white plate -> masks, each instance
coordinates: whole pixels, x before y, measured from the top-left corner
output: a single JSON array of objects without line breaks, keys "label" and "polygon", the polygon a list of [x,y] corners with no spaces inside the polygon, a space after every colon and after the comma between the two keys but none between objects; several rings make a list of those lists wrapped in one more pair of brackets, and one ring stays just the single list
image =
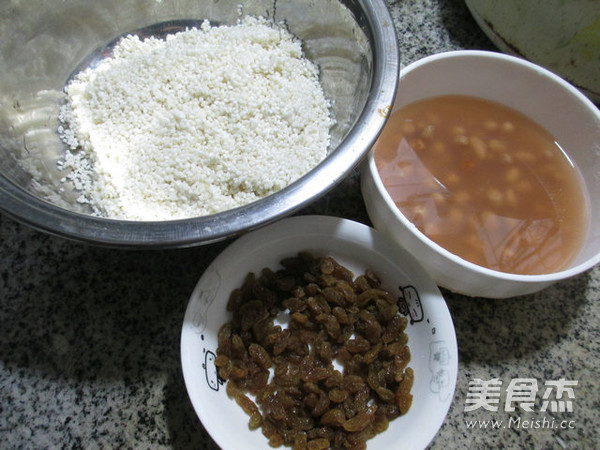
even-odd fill
[{"label": "white plate", "polygon": [[218,377],[214,363],[217,347],[217,334],[219,329],[230,317],[226,310],[226,304],[232,289],[241,286],[248,272],[259,273],[265,266],[277,270],[280,260],[306,250],[317,256],[332,256],[358,276],[370,267],[381,279],[384,287],[408,307],[410,319],[407,331],[412,356],[409,366],[414,369],[413,403],[408,413],[391,422],[387,431],[366,442],[369,449],[382,448],[422,449],[428,445],[441,427],[454,396],[458,367],[458,354],[454,327],[444,299],[436,285],[411,255],[370,227],[344,219],[320,216],[301,216],[286,219],[239,238],[219,255],[202,275],[189,301],[184,320],[181,339],[181,352],[183,372],[187,390],[194,408],[205,428],[222,449],[269,449],[268,441],[259,430],[251,431],[248,427],[248,417],[235,402],[227,396],[223,382]]}]

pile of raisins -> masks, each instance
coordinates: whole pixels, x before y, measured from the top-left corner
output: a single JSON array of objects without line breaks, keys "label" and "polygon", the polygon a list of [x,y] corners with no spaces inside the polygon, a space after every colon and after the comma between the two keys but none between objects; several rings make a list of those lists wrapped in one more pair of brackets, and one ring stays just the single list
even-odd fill
[{"label": "pile of raisins", "polygon": [[[408,320],[399,313],[395,298],[382,288],[379,278],[369,270],[355,278],[353,273],[330,257],[319,257],[304,252],[281,261],[282,268],[276,271],[264,268],[258,277],[253,273],[248,274],[242,286],[232,292],[227,307],[234,317],[219,330],[216,364],[221,378],[227,381],[227,393],[248,413],[250,429],[260,428],[272,447],[287,445],[295,449],[366,448],[366,441],[387,429],[389,421],[407,412],[412,402],[413,371],[408,366],[410,355],[405,330]],[[282,317],[288,322],[286,327],[280,325]]]}]

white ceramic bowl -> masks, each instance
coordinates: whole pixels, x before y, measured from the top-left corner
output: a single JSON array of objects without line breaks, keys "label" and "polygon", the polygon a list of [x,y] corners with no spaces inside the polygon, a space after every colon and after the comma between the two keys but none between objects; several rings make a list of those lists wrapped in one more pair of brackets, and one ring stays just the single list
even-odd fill
[{"label": "white ceramic bowl", "polygon": [[230,317],[225,308],[229,295],[234,288],[241,286],[247,273],[251,271],[256,273],[264,267],[277,268],[282,257],[295,256],[300,250],[307,250],[318,256],[332,256],[357,275],[370,268],[381,277],[384,288],[399,297],[407,299],[411,316],[407,331],[415,380],[412,390],[413,404],[407,413],[391,422],[388,430],[368,441],[368,449],[424,449],[433,438],[443,422],[453,398],[458,368],[457,344],[452,320],[444,300],[436,285],[411,255],[370,227],[344,219],[320,216],[302,216],[286,219],[244,236],[236,241],[217,257],[201,277],[190,299],[183,324],[181,340],[181,353],[184,378],[191,401],[205,428],[222,449],[269,449],[267,440],[259,430],[248,430],[248,417],[233,400],[228,397],[214,365],[218,330]]},{"label": "white ceramic bowl", "polygon": [[398,242],[412,253],[430,273],[438,285],[469,296],[503,298],[533,293],[555,282],[584,272],[600,262],[600,205],[596,200],[600,195],[600,112],[589,99],[568,83],[548,70],[522,59],[494,52],[478,51],[454,51],[434,55],[420,60],[401,70],[399,86],[393,110],[418,100],[441,95],[470,95],[498,102],[523,113],[538,123],[555,137],[581,172],[589,198],[589,229],[582,249],[569,268],[559,272],[541,275],[517,275],[490,270],[469,262],[449,252],[425,236],[398,210],[382,183],[371,152],[364,164],[361,183],[363,195],[369,216],[376,229]]}]

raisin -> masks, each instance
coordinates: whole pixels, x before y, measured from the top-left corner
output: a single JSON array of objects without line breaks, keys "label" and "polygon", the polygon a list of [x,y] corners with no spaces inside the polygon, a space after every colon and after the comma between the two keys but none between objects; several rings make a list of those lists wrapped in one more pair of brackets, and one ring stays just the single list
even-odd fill
[{"label": "raisin", "polygon": [[355,375],[349,375],[345,376],[342,382],[342,387],[347,391],[351,393],[355,393],[359,391],[363,387],[365,383],[362,377]]},{"label": "raisin", "polygon": [[338,427],[342,427],[346,420],[344,413],[339,409],[331,409],[323,414],[320,419],[320,423],[324,425],[334,426]]},{"label": "raisin", "polygon": [[350,319],[345,309],[341,307],[337,306],[333,308],[332,312],[333,316],[337,319],[340,324],[346,325],[351,323]]},{"label": "raisin", "polygon": [[327,315],[324,321],[325,328],[329,336],[335,340],[337,340],[341,335],[341,329],[340,325],[338,321],[334,315]]},{"label": "raisin", "polygon": [[359,336],[351,339],[346,342],[345,347],[350,353],[362,353],[366,352],[371,348],[371,344],[365,339]]},{"label": "raisin", "polygon": [[306,450],[307,448],[307,439],[306,432],[300,431],[295,434],[294,441],[292,448],[292,450]]},{"label": "raisin", "polygon": [[338,389],[332,389],[328,394],[330,400],[335,403],[342,403],[349,396],[348,392]]},{"label": "raisin", "polygon": [[344,422],[343,427],[346,431],[353,432],[361,431],[365,429],[370,425],[372,421],[372,417],[365,412],[359,411],[353,418],[349,419]]},{"label": "raisin", "polygon": [[227,311],[232,312],[238,310],[243,301],[243,297],[241,289],[235,289],[231,292],[227,305]]},{"label": "raisin", "polygon": [[282,301],[282,305],[286,308],[291,312],[301,312],[305,310],[307,306],[305,301],[299,297],[295,296],[286,299]]},{"label": "raisin", "polygon": [[232,358],[238,359],[244,361],[248,358],[248,357],[244,343],[242,339],[237,333],[232,336],[232,343],[231,354]]},{"label": "raisin", "polygon": [[414,374],[412,368],[407,368],[396,392],[396,401],[400,414],[405,414],[411,406],[412,402],[412,396],[410,393],[413,384],[414,378]]},{"label": "raisin", "polygon": [[330,446],[330,442],[328,439],[324,438],[317,438],[319,439],[314,439],[310,441],[308,441],[307,448],[309,450],[321,450],[328,449]]},{"label": "raisin", "polygon": [[231,340],[232,328],[231,323],[225,323],[219,330],[217,338],[218,340],[218,347],[217,354],[231,355]]},{"label": "raisin", "polygon": [[[226,392],[249,414],[249,428],[260,428],[272,447],[287,445],[297,450],[330,448],[364,449],[367,440],[388,428],[390,421],[407,411],[412,402],[411,391],[414,375],[408,365],[410,357],[405,330],[408,321],[399,315],[395,298],[381,287],[381,282],[375,273],[369,270],[355,278],[353,273],[332,258],[316,258],[305,251],[281,261],[281,270],[264,268],[257,277],[252,273],[247,274],[242,285],[231,292],[227,307],[234,317],[219,330],[216,364],[220,378],[227,379]],[[276,325],[274,319],[287,312],[289,319],[286,325]],[[344,373],[334,368],[333,362],[343,365]],[[246,394],[255,395],[254,403]]]},{"label": "raisin", "polygon": [[372,270],[368,269],[367,269],[365,273],[365,276],[369,283],[372,287],[376,288],[380,286],[381,282],[379,278]]},{"label": "raisin", "polygon": [[356,302],[356,294],[354,284],[351,280],[343,280],[337,282],[335,286],[336,290],[341,294],[344,299],[346,303],[350,303],[351,304]]},{"label": "raisin", "polygon": [[321,261],[320,265],[320,269],[321,273],[329,275],[333,273],[335,268],[334,262],[333,262],[332,258],[323,258]]},{"label": "raisin", "polygon": [[235,394],[235,401],[240,405],[244,412],[250,416],[254,414],[260,415],[260,411],[254,402],[249,398],[238,390]]},{"label": "raisin", "polygon": [[329,408],[330,402],[328,395],[322,391],[317,394],[317,400],[311,411],[311,415],[314,417],[319,417],[326,413]]},{"label": "raisin", "polygon": [[290,314],[290,318],[295,322],[301,325],[304,325],[309,324],[309,320],[308,316],[299,312],[294,312]]}]

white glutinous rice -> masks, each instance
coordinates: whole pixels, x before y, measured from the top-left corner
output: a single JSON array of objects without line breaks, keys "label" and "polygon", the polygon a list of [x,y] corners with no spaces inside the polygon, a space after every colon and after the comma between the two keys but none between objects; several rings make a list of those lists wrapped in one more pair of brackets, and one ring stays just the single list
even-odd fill
[{"label": "white glutinous rice", "polygon": [[246,204],[286,187],[318,164],[327,155],[330,127],[334,124],[329,112],[329,104],[319,83],[317,67],[304,57],[300,41],[284,29],[262,19],[248,17],[233,26],[211,27],[206,21],[199,27],[169,35],[164,39],[148,38],[143,40],[131,34],[118,42],[111,56],[75,76],[66,88],[66,101],[61,109],[59,133],[69,149],[58,167],[66,172],[64,179],[81,192],[80,202],[89,203],[96,214],[113,218],[137,220],[167,220],[212,214]]}]

